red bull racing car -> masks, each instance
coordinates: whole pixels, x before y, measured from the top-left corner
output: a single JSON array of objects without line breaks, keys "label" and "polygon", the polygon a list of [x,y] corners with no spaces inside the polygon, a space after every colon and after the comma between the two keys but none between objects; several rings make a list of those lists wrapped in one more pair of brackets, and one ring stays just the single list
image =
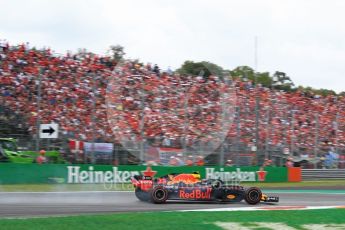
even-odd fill
[{"label": "red bull racing car", "polygon": [[192,173],[190,174],[174,174],[168,175],[158,178],[153,178],[152,176],[142,175],[137,175],[131,178],[132,183],[135,188],[135,194],[138,200],[152,202],[158,204],[164,203],[168,200],[204,201],[231,202],[239,202],[244,200],[249,204],[254,205],[260,202],[279,202],[279,197],[273,196],[268,196],[262,193],[260,189],[256,187],[245,188],[241,186],[227,185],[222,181],[218,179],[210,179],[200,180],[200,173]]}]

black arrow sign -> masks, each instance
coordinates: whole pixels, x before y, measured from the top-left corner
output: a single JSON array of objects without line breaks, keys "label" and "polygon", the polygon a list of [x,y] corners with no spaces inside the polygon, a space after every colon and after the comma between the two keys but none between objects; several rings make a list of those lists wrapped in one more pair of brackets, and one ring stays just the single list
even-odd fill
[{"label": "black arrow sign", "polygon": [[49,133],[49,135],[51,135],[56,131],[50,126],[49,125],[49,129],[42,129],[42,133]]}]

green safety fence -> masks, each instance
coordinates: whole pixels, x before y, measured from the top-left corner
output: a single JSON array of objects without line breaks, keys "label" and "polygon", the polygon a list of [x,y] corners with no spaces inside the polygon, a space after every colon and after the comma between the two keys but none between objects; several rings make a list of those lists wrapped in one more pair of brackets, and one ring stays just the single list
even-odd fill
[{"label": "green safety fence", "polygon": [[[147,170],[147,166],[127,165],[116,166],[108,165],[77,165],[55,164],[28,164],[0,163],[0,184],[24,184],[53,183],[69,183],[73,184],[78,183],[126,183],[130,182],[130,177],[134,175],[139,174]],[[199,172],[202,178],[206,178],[221,179],[225,181],[254,181],[277,182],[284,182],[288,181],[288,170],[284,167],[267,167],[263,168],[255,167],[226,167],[204,166],[181,166],[177,167],[167,166],[152,166],[152,170],[156,172],[155,178],[165,175],[175,173],[188,173]]]}]

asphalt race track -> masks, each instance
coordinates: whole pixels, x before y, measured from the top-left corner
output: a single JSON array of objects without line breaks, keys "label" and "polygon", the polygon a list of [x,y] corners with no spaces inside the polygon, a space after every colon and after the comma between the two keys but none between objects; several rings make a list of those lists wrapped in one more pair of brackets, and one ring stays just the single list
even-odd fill
[{"label": "asphalt race track", "polygon": [[[237,207],[249,207],[245,202],[228,204],[184,202],[169,202],[166,204],[154,204],[138,201],[133,192],[0,192],[0,218],[9,217],[41,216],[52,215],[72,215],[96,213],[134,212],[149,211],[157,211],[184,210],[207,209]],[[280,202],[277,204],[258,204],[261,206],[275,205],[276,206],[320,206],[345,205],[345,194],[343,190],[340,193],[328,194],[323,192],[317,193],[305,193],[301,192],[295,193],[288,193],[281,191],[271,194],[280,196]]]}]

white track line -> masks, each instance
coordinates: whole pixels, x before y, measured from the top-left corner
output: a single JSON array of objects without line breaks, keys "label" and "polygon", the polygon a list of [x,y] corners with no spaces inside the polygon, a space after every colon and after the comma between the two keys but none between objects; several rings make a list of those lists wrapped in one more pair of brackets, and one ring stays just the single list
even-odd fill
[{"label": "white track line", "polygon": [[205,209],[185,210],[179,210],[179,211],[183,212],[187,212],[206,211],[204,212],[213,211],[269,211],[288,210],[303,210],[322,209],[326,209],[341,208],[345,208],[345,206],[339,206],[341,205],[337,206],[283,206],[265,207],[261,207],[263,206],[257,207],[243,207],[225,208]]},{"label": "white track line", "polygon": [[267,191],[263,190],[264,193],[273,194],[316,194],[321,195],[319,194],[324,195],[345,195],[345,192],[334,192],[326,193],[328,192],[308,191],[284,191],[278,190],[280,191],[273,191],[275,190],[269,191],[269,190]]}]

